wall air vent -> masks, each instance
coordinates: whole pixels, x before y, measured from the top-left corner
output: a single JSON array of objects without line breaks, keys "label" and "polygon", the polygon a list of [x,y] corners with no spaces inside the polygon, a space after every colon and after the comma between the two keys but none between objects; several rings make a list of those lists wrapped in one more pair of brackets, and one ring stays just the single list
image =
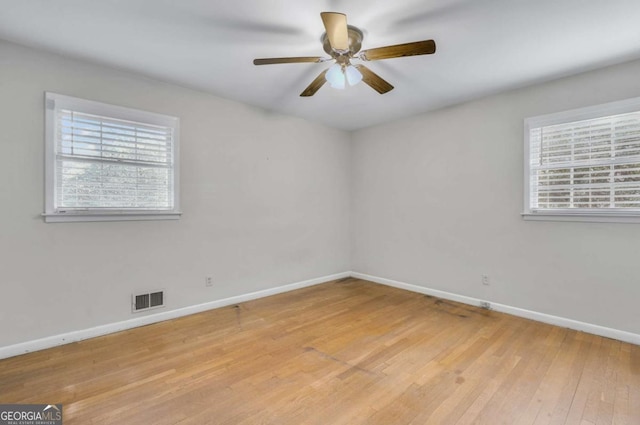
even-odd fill
[{"label": "wall air vent", "polygon": [[137,312],[144,311],[157,308],[164,307],[164,301],[165,299],[164,295],[164,291],[156,291],[156,292],[137,294],[132,294],[132,312]]}]

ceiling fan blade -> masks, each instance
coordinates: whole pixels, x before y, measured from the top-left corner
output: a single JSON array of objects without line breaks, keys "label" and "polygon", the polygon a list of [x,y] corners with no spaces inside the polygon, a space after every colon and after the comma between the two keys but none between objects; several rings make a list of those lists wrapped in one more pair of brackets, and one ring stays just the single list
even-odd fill
[{"label": "ceiling fan blade", "polygon": [[286,57],[282,58],[266,58],[254,59],[253,62],[254,65],[283,64],[284,63],[318,63],[323,61],[323,57]]},{"label": "ceiling fan blade", "polygon": [[312,96],[323,86],[326,81],[325,75],[328,70],[324,70],[324,71],[320,73],[304,91],[299,95],[302,97],[307,97]]},{"label": "ceiling fan blade", "polygon": [[349,42],[347,22],[347,18],[345,14],[333,12],[322,12],[321,15],[331,47],[335,50],[342,51],[349,50]]},{"label": "ceiling fan blade", "polygon": [[435,53],[436,47],[434,40],[425,40],[421,41],[408,43],[370,49],[362,51],[359,56],[363,60],[369,61],[408,56],[431,54]]},{"label": "ceiling fan blade", "polygon": [[376,74],[364,65],[359,64],[354,66],[361,72],[363,77],[362,81],[363,81],[379,93],[384,94],[392,90],[394,87],[389,83]]}]

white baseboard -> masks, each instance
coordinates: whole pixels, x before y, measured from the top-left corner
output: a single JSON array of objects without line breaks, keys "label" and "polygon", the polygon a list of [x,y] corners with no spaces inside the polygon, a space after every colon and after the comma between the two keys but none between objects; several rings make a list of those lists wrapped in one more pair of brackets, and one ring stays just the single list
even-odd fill
[{"label": "white baseboard", "polygon": [[66,333],[4,347],[0,347],[0,359],[7,358],[104,335],[181,317],[213,309],[274,295],[331,281],[348,277],[352,277],[406,290],[475,306],[480,306],[481,302],[487,301],[491,302],[491,308],[496,311],[545,323],[581,331],[630,343],[640,345],[640,335],[624,331],[537,312],[461,295],[356,272],[345,272],[336,274],[285,285],[178,309],[154,314],[123,321]]},{"label": "white baseboard", "polygon": [[0,359],[7,358],[27,353],[83,340],[168,320],[222,307],[252,300],[307,287],[352,276],[350,272],[344,272],[276,287],[200,304],[123,321],[71,332],[8,346],[0,347]]},{"label": "white baseboard", "polygon": [[378,277],[356,272],[351,272],[352,277],[406,290],[475,306],[480,306],[480,302],[490,301],[492,311],[493,310],[545,323],[576,330],[622,341],[638,345],[640,345],[640,335],[625,331],[614,329],[561,317],[492,302],[489,300],[484,300],[420,286]]}]

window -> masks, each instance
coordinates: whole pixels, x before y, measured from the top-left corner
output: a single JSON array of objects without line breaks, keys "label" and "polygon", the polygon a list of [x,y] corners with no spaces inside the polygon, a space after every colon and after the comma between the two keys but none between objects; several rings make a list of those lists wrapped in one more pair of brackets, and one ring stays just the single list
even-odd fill
[{"label": "window", "polygon": [[45,167],[46,181],[45,222],[74,221],[99,221],[169,219],[179,219],[178,176],[178,156],[179,122],[178,118],[50,93],[46,93],[46,160]]},{"label": "window", "polygon": [[554,114],[525,119],[525,205],[524,218],[538,220],[593,221],[640,222],[640,98],[628,100]]}]

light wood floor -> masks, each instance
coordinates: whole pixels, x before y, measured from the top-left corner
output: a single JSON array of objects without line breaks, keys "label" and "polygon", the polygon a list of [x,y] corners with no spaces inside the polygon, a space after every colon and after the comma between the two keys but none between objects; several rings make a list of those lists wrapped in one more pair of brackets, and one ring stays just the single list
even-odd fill
[{"label": "light wood floor", "polygon": [[354,279],[347,279],[166,322],[0,361],[0,403],[63,403],[64,424],[235,424],[377,424],[388,425],[411,424],[640,424],[640,347]]}]

